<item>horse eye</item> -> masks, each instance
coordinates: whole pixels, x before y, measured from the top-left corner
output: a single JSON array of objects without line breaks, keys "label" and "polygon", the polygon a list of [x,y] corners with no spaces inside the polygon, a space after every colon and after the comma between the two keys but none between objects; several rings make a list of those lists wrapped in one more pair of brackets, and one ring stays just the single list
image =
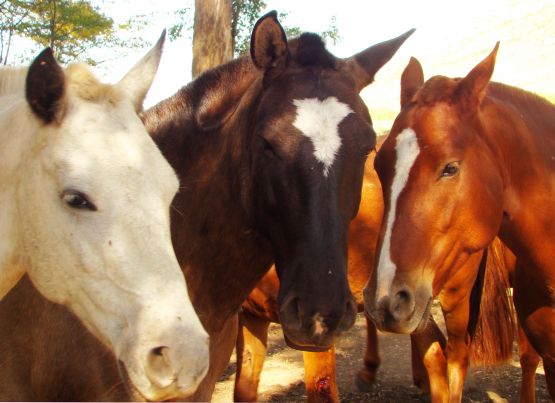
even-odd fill
[{"label": "horse eye", "polygon": [[451,177],[456,175],[459,171],[459,162],[450,162],[444,167],[442,172],[440,176],[443,177]]},{"label": "horse eye", "polygon": [[274,157],[277,157],[277,154],[272,144],[267,140],[263,137],[260,137],[261,139],[264,151],[266,153]]},{"label": "horse eye", "polygon": [[67,205],[75,209],[84,209],[92,211],[96,211],[97,209],[93,203],[89,201],[86,195],[81,192],[74,190],[65,190],[62,194],[61,198]]}]

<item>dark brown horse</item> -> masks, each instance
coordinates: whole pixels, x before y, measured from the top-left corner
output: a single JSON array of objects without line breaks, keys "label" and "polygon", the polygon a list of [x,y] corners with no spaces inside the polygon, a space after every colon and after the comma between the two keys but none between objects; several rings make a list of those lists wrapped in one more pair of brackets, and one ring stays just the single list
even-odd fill
[{"label": "dark brown horse", "polygon": [[[555,220],[550,204],[555,197],[553,156],[555,152],[555,107],[542,98],[513,87],[491,82],[497,48],[462,80],[436,76],[424,83],[422,69],[416,59],[409,64],[402,80],[403,107],[393,126],[390,135],[377,155],[375,165],[384,190],[386,218],[382,226],[379,265],[365,295],[368,311],[380,328],[398,332],[410,332],[422,326],[432,296],[438,296],[445,314],[449,339],[446,353],[450,400],[460,400],[468,358],[467,324],[470,286],[477,274],[472,265],[497,235],[516,257],[516,267],[513,280],[515,304],[519,320],[532,345],[543,358],[550,396],[555,397],[555,317],[553,235],[551,230]],[[502,315],[490,315],[491,321],[499,321]]]},{"label": "dark brown horse", "polygon": [[[257,401],[257,391],[263,364],[266,353],[268,328],[270,322],[279,323],[278,306],[279,279],[273,267],[257,285],[243,304],[243,311],[240,315],[240,326],[236,351],[237,359],[237,367],[234,396],[234,401]],[[348,274],[349,284],[355,298],[359,312],[363,309],[362,291],[371,272],[376,243],[383,213],[383,204],[380,184],[373,168],[373,154],[367,160],[365,170],[359,211],[349,228]],[[335,351],[333,347],[326,352],[303,352],[305,375],[305,383],[309,402],[322,402],[339,401],[338,389],[335,380]],[[359,381],[366,386],[374,382],[380,359],[378,354],[377,335],[376,329],[372,322],[367,322],[367,347],[364,359],[364,366],[359,373]]]},{"label": "dark brown horse", "polygon": [[[288,43],[274,13],[270,13],[256,23],[251,42],[251,58],[239,59],[208,72],[170,98],[145,113],[144,123],[163,153],[180,177],[181,189],[172,204],[172,239],[177,256],[186,277],[191,299],[203,324],[210,335],[210,370],[198,390],[191,398],[195,400],[209,400],[217,379],[227,365],[237,337],[237,314],[243,301],[274,261],[280,278],[279,311],[287,343],[296,348],[320,350],[329,348],[335,335],[352,325],[357,308],[346,281],[348,223],[357,214],[365,160],[375,143],[375,135],[367,109],[358,94],[373,78],[378,69],[389,60],[412,31],[346,59],[339,59],[328,53],[318,35],[306,34]],[[21,373],[54,374],[55,367],[26,368]],[[34,392],[32,382],[24,398],[52,399]],[[67,349],[64,360],[85,359]],[[88,382],[96,382],[92,374],[82,382],[84,391]],[[59,388],[64,384],[61,375],[55,377]],[[19,400],[19,396],[7,395],[0,398]],[[119,383],[110,378],[107,388]],[[8,335],[1,343],[10,343]],[[66,337],[77,338],[75,332]]]}]

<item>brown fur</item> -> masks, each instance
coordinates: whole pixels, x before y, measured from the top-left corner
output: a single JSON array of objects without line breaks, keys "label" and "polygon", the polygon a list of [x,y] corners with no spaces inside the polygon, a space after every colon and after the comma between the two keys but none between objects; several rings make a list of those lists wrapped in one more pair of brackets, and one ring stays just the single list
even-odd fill
[{"label": "brown fur", "polygon": [[[354,318],[354,309],[345,274],[348,220],[355,215],[359,200],[365,153],[374,146],[375,137],[368,112],[358,94],[350,70],[316,68],[302,69],[295,65],[288,65],[289,58],[281,61],[280,72],[270,78],[280,80],[272,86],[270,81],[261,82],[268,71],[257,70],[247,59],[239,59],[205,74],[174,96],[143,114],[144,123],[162,152],[178,174],[182,188],[174,199],[171,212],[172,240],[177,258],[185,275],[190,297],[203,324],[210,336],[210,369],[194,395],[187,398],[197,401],[210,400],[215,383],[227,365],[237,338],[237,314],[244,299],[281,253],[280,245],[269,240],[278,230],[272,232],[257,219],[272,220],[266,216],[268,209],[253,210],[254,197],[265,182],[252,182],[251,175],[268,160],[259,137],[269,125],[281,122],[278,132],[286,138],[300,135],[292,125],[292,97],[324,97],[332,95],[349,105],[355,114],[345,119],[344,148],[340,151],[341,165],[335,168],[325,184],[335,183],[326,200],[318,200],[318,209],[339,200],[337,209],[332,205],[321,220],[318,215],[287,221],[288,225],[302,225],[315,217],[319,229],[331,222],[334,226],[324,236],[308,227],[293,231],[294,245],[305,232],[310,239],[303,239],[306,248],[286,248],[301,264],[292,265],[293,271],[282,260],[280,277],[287,279],[287,275],[304,275],[297,281],[289,281],[289,287],[282,286],[282,290],[296,292],[295,297],[313,309],[312,304],[332,320],[336,329],[345,329]],[[87,375],[73,380],[86,391],[90,382],[107,391],[119,381],[111,371],[105,379],[98,375],[99,368],[91,368]],[[110,357],[85,357],[91,352],[80,354],[76,345],[68,345],[63,360],[81,365],[90,359],[109,360]],[[338,263],[331,282],[320,282],[319,270],[329,270],[327,265],[313,263],[328,253]],[[73,376],[40,362],[40,373],[44,378],[50,369],[61,374],[51,388],[64,388],[63,378]],[[59,340],[81,337],[81,332],[67,324],[59,325]],[[307,341],[320,347],[329,345],[335,331],[328,331],[324,339]],[[14,317],[0,317],[1,327],[15,332]],[[26,384],[25,395],[9,394],[1,399],[26,399],[34,386]],[[21,363],[25,382],[35,358],[29,354],[29,361]],[[407,37],[403,36],[385,50],[390,58]],[[299,166],[291,163],[285,176],[287,180],[299,174]],[[282,218],[302,210],[274,208]],[[305,147],[298,155],[313,159],[313,148]],[[298,337],[314,335],[309,326],[304,326]],[[289,207],[294,200],[289,199],[279,207]],[[32,290],[19,290],[25,299]],[[11,346],[11,339],[7,337],[1,342]],[[96,398],[80,395],[78,399],[89,400]],[[40,343],[48,346],[50,341],[45,337]],[[11,337],[25,336],[26,332],[19,332]],[[47,320],[40,326],[47,326],[52,320]],[[318,241],[331,243],[318,246]],[[35,308],[42,312],[45,305]],[[339,315],[327,314],[335,310]]]},{"label": "brown fur", "polygon": [[[445,314],[448,337],[446,352],[448,374],[448,391],[441,396],[460,402],[468,362],[469,291],[478,273],[471,267],[497,236],[516,258],[511,278],[514,291],[513,298],[520,325],[530,343],[543,359],[550,396],[555,397],[555,323],[554,304],[555,243],[552,230],[555,217],[551,207],[555,198],[554,174],[555,170],[555,106],[525,91],[490,82],[498,46],[462,80],[436,76],[423,85],[397,117],[391,133],[376,158],[380,179],[385,188],[391,183],[393,150],[397,136],[406,127],[412,128],[416,134],[420,151],[397,206],[397,215],[391,248],[397,267],[408,272],[423,262],[433,275],[433,295],[438,295]],[[509,310],[499,298],[506,299],[507,273],[489,269],[483,274],[492,277],[495,287],[485,285],[483,320],[495,321],[510,319]],[[478,325],[478,333],[493,333],[500,358],[507,352],[509,340],[500,339],[505,333],[496,334],[497,323],[490,329]],[[398,287],[418,287],[425,282],[402,275],[395,278]],[[486,356],[493,345],[488,341],[478,346]],[[369,304],[375,303],[375,288],[367,291]],[[394,323],[380,324],[385,328],[398,325],[399,316]],[[537,364],[537,357],[532,359],[526,373]],[[418,85],[405,86],[407,96]],[[493,252],[494,260],[503,260],[504,256]],[[494,310],[486,310],[485,305],[494,306]],[[427,186],[434,179],[437,186]],[[512,337],[513,329],[509,329],[508,338]]]},{"label": "brown fur", "polygon": [[[128,390],[119,376],[118,368],[111,352],[89,333],[76,317],[65,308],[48,301],[38,293],[28,278],[24,277],[5,297],[0,304],[0,316],[2,323],[0,327],[0,377],[0,400],[37,401],[117,401],[139,398],[128,394]],[[96,374],[93,379],[89,374]]]}]

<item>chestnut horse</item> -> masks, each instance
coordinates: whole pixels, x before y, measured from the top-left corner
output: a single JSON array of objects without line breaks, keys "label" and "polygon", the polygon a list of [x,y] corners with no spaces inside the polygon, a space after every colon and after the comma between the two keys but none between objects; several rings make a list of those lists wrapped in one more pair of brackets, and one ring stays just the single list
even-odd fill
[{"label": "chestnut horse", "polygon": [[[216,381],[227,366],[237,337],[238,312],[243,301],[274,261],[281,281],[278,309],[288,344],[296,348],[320,350],[329,348],[335,335],[351,326],[355,320],[356,306],[346,281],[348,223],[357,214],[365,160],[375,145],[375,136],[367,110],[358,92],[371,82],[375,74],[393,55],[412,31],[346,59],[338,59],[329,53],[318,36],[307,33],[289,43],[273,12],[257,21],[251,40],[251,58],[241,58],[208,72],[144,114],[145,126],[178,175],[182,186],[172,205],[171,217],[173,245],[186,278],[190,296],[202,323],[210,335],[210,369],[198,390],[189,399],[209,401]],[[53,367],[32,368],[36,376],[45,371],[63,387],[63,374],[55,378]],[[101,382],[104,377],[91,375],[84,379],[81,390],[86,391],[88,382]],[[83,360],[83,352],[77,354],[67,349],[65,360]],[[106,387],[121,387],[120,383],[111,378]],[[8,369],[7,378],[17,375]],[[66,337],[77,338],[76,332]]]},{"label": "chestnut horse", "polygon": [[[460,401],[468,359],[468,341],[466,333],[469,301],[468,284],[473,282],[477,272],[470,268],[497,235],[516,257],[516,266],[513,278],[514,301],[520,324],[533,347],[543,358],[549,392],[555,399],[555,362],[554,261],[551,228],[555,219],[552,209],[546,207],[555,196],[553,184],[553,156],[555,152],[555,107],[540,97],[516,88],[490,81],[493,71],[498,46],[462,80],[436,76],[424,83],[422,70],[417,60],[412,60],[402,77],[403,107],[375,160],[375,166],[384,190],[385,218],[381,229],[378,266],[365,292],[366,309],[380,329],[408,333],[421,327],[432,297],[438,296],[445,314],[449,339],[446,352],[449,396],[442,395],[442,400]],[[500,314],[491,316],[492,322],[502,319]]]},{"label": "chestnut horse", "polygon": [[[144,397],[156,400],[170,398],[194,391],[208,369],[208,336],[193,308],[170,239],[169,205],[178,189],[178,178],[145,129],[138,115],[144,98],[153,80],[159,64],[164,38],[164,34],[153,49],[115,85],[101,84],[85,64],[73,64],[63,69],[55,59],[51,49],[44,50],[28,68],[0,68],[0,300],[26,273],[44,297],[71,309],[89,330],[123,362],[134,385]],[[3,331],[12,331],[11,324],[2,324]],[[38,317],[26,316],[24,320],[33,323]],[[188,340],[181,339],[178,334],[188,334]]]}]

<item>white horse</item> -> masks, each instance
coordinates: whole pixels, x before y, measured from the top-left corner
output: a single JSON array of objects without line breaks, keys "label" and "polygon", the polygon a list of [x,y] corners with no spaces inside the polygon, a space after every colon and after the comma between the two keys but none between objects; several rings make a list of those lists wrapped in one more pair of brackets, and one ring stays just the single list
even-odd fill
[{"label": "white horse", "polygon": [[158,67],[164,39],[164,34],[155,47],[115,85],[101,84],[85,65],[72,65],[63,70],[55,60],[50,49],[44,50],[27,69],[0,69],[0,299],[27,273],[40,292],[49,300],[68,306],[98,338],[104,342],[124,364],[134,386],[146,399],[157,400],[187,395],[195,390],[208,368],[208,338],[190,302],[184,278],[171,245],[169,218],[170,204],[178,188],[178,179],[149,136],[137,115]]}]

